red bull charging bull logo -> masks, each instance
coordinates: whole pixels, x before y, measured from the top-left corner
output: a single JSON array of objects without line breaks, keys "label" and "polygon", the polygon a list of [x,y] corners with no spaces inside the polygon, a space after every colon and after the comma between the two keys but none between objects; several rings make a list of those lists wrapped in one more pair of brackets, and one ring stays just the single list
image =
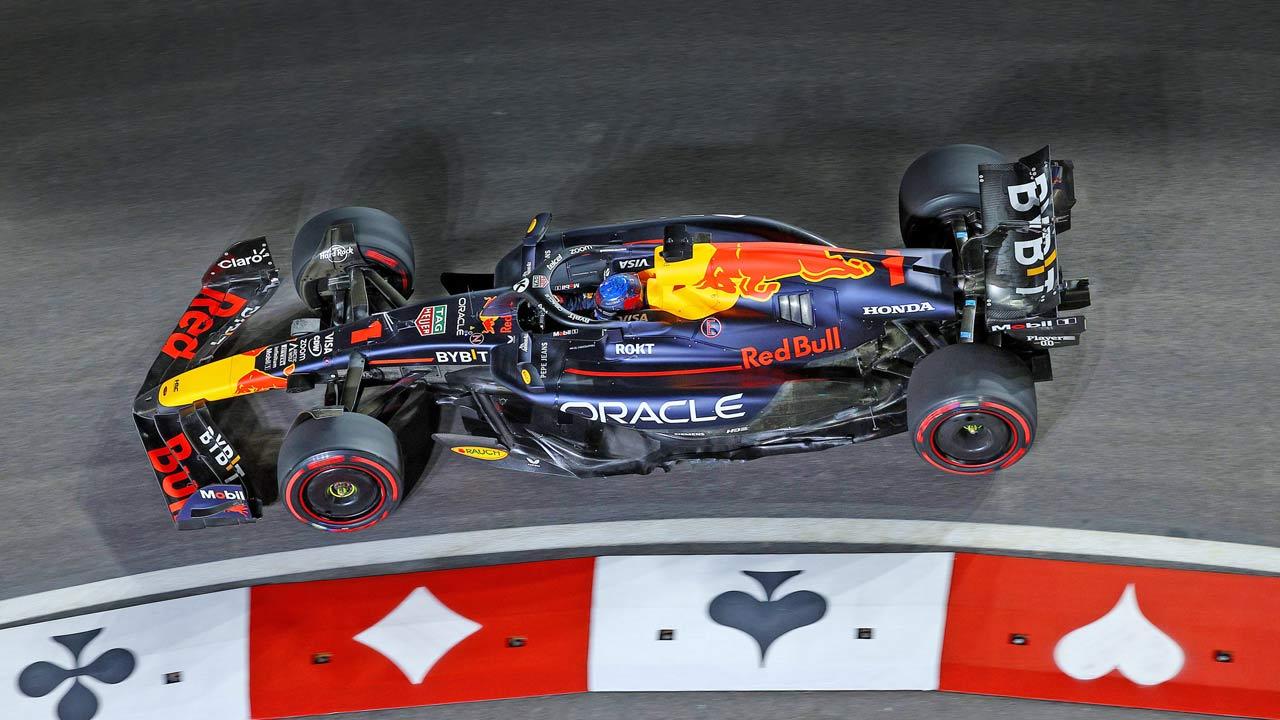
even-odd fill
[{"label": "red bull charging bull logo", "polygon": [[759,242],[725,244],[703,243],[693,245],[693,258],[668,264],[663,261],[660,252],[655,252],[655,267],[644,273],[649,305],[687,319],[701,318],[730,308],[743,298],[766,302],[781,289],[781,280],[796,277],[810,283],[833,279],[861,279],[874,274],[874,264],[859,257],[852,251],[787,243]]},{"label": "red bull charging bull logo", "polygon": [[812,283],[828,279],[858,279],[871,275],[875,268],[864,260],[854,257],[845,257],[829,249],[769,243],[754,243],[746,247],[742,244],[716,246],[708,264],[704,279],[698,286],[761,301],[770,299],[781,287],[779,280],[796,277]]},{"label": "red bull charging bull logo", "polygon": [[285,389],[289,385],[286,378],[274,376],[256,369],[253,369],[239,379],[235,391],[236,396],[274,389]]}]

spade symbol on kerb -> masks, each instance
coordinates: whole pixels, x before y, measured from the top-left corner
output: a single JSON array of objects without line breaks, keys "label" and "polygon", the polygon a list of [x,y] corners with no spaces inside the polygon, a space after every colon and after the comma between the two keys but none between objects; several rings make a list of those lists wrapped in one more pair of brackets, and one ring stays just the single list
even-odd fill
[{"label": "spade symbol on kerb", "polygon": [[707,608],[710,618],[716,623],[742,631],[752,637],[759,646],[761,667],[765,664],[765,657],[769,647],[779,638],[790,631],[818,622],[826,614],[827,602],[819,593],[806,590],[793,592],[774,601],[773,596],[780,585],[804,571],[797,570],[776,572],[742,571],[761,585],[765,596],[764,601],[742,591],[727,591],[715,597]]},{"label": "spade symbol on kerb", "polygon": [[34,662],[23,669],[18,679],[18,688],[23,694],[33,698],[48,695],[70,678],[73,682],[58,703],[56,713],[59,720],[90,720],[99,710],[98,698],[81,680],[85,676],[107,684],[121,683],[133,673],[136,663],[134,653],[122,648],[109,649],[85,665],[80,666],[80,658],[86,646],[101,633],[102,628],[50,638],[69,651],[73,659],[72,668],[68,669],[47,661]]}]

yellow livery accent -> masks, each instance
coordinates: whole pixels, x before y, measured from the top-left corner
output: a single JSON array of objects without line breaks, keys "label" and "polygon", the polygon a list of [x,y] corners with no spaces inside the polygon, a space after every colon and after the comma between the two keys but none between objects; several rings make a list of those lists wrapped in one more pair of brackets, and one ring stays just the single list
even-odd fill
[{"label": "yellow livery accent", "polygon": [[1027,274],[1029,276],[1034,276],[1044,273],[1056,260],[1056,248],[1045,259],[1042,265],[1028,269]]},{"label": "yellow livery accent", "polygon": [[642,272],[649,306],[686,319],[701,319],[729,309],[742,300],[766,304],[783,288],[782,282],[790,279],[811,283],[834,279],[861,279],[873,275],[875,269],[872,263],[858,256],[861,252],[829,247],[794,243],[763,242],[745,243],[693,243],[685,259],[669,262],[660,248],[655,248],[653,267]]},{"label": "yellow livery accent", "polygon": [[508,451],[503,449],[480,446],[460,446],[451,448],[453,452],[470,458],[489,461],[494,461],[504,459],[509,455]]},{"label": "yellow livery accent", "polygon": [[664,260],[660,247],[655,249],[653,270],[649,273],[645,288],[647,301],[650,306],[686,319],[699,319],[727,310],[735,305],[739,298],[738,294],[704,286],[704,282],[712,257],[718,248],[708,243],[700,243],[692,245],[692,258],[670,264]]},{"label": "yellow livery accent", "polygon": [[269,389],[287,387],[287,380],[260,371],[255,368],[255,357],[259,351],[251,351],[224,358],[186,371],[164,382],[159,388],[158,399],[160,405],[167,407],[182,407],[200,400],[215,401]]}]

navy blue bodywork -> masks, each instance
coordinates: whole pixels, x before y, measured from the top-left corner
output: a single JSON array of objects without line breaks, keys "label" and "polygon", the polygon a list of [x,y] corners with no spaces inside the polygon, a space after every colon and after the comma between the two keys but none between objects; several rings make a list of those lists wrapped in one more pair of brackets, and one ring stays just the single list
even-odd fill
[{"label": "navy blue bodywork", "polygon": [[[908,384],[919,359],[953,344],[980,343],[998,347],[1034,414],[1034,382],[1053,378],[1047,349],[1078,344],[1085,318],[1058,314],[1090,305],[1088,279],[1064,280],[1057,259],[1056,232],[1069,228],[1075,186],[1070,162],[1051,160],[1047,148],[1014,164],[981,166],[981,211],[962,208],[942,219],[952,238],[946,250],[906,239],[910,249],[848,250],[807,231],[766,218],[734,215],[684,216],[549,232],[550,214],[535,216],[521,241],[488,273],[444,272],[445,297],[410,304],[398,291],[411,288],[404,263],[363,245],[353,222],[337,221],[305,248],[314,271],[318,331],[216,358],[279,286],[278,272],[264,238],[233,244],[211,264],[196,295],[169,335],[135,400],[133,417],[175,523],[183,529],[252,521],[272,494],[250,478],[231,442],[215,426],[207,403],[273,389],[303,391],[324,385],[324,401],[313,413],[363,413],[376,419],[388,439],[382,460],[425,441],[420,434],[390,439],[392,420],[417,396],[450,408],[463,433],[434,432],[435,443],[460,455],[513,470],[581,477],[650,472],[682,462],[737,460],[824,449],[906,431]],[[606,312],[594,299],[595,288],[624,272],[630,295],[622,313]],[[959,416],[972,404],[942,396],[945,408],[976,438],[985,426]],[[1022,425],[1022,453],[1032,440],[1031,427],[1020,414]],[[368,219],[380,210],[344,208]],[[929,396],[922,379],[912,403]]]},{"label": "navy blue bodywork", "polygon": [[[739,459],[829,447],[901,432],[905,426],[905,388],[913,361],[929,350],[954,341],[957,301],[949,250],[890,250],[883,253],[843,250],[812,234],[763,218],[715,216],[682,217],[545,234],[547,216],[541,216],[523,243],[498,265],[492,289],[468,291],[377,315],[382,333],[361,343],[350,340],[370,320],[272,346],[260,355],[260,369],[270,374],[293,362],[293,375],[343,370],[349,350],[358,349],[369,367],[396,367],[416,375],[443,402],[457,407],[469,436],[441,435],[448,444],[493,442],[511,454],[495,464],[515,469],[586,476],[647,471],[689,459]],[[769,291],[739,296],[723,311],[684,317],[657,306],[602,322],[563,309],[566,297],[591,289],[610,273],[651,271],[661,260],[664,238],[674,226],[694,239],[692,244],[731,249],[746,258],[759,248],[782,249],[777,279]],[[838,263],[858,263],[868,275],[812,280],[793,272],[795,253],[809,253],[834,266],[816,273],[853,273]],[[287,348],[307,343],[335,349],[298,361]],[[672,268],[698,259],[663,264]]]}]

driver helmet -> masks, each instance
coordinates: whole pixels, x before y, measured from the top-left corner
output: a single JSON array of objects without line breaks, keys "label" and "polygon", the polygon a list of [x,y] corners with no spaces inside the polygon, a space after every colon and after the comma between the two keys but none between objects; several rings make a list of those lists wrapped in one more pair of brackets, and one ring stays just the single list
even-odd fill
[{"label": "driver helmet", "polygon": [[633,273],[618,273],[607,278],[598,286],[595,297],[598,310],[611,315],[619,312],[639,310],[644,304],[644,286],[638,275]]}]

